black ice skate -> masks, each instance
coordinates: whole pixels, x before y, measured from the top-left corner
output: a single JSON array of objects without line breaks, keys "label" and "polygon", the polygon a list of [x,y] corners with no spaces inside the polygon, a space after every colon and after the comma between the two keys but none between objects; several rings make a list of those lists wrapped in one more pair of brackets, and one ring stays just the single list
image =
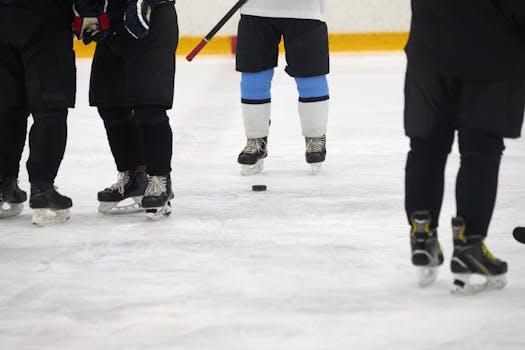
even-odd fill
[{"label": "black ice skate", "polygon": [[306,162],[311,165],[312,169],[312,174],[316,175],[320,172],[322,164],[325,160],[326,156],[326,136],[324,135],[320,137],[305,137],[306,149],[305,158],[306,156]]},{"label": "black ice skate", "polygon": [[430,215],[427,211],[417,211],[412,214],[411,221],[412,227],[410,235],[411,239],[412,263],[417,266],[418,282],[420,286],[427,286],[434,282],[437,278],[438,268],[442,264],[444,260],[441,248],[438,239],[436,230],[430,227],[431,220]]},{"label": "black ice skate", "polygon": [[142,206],[146,211],[146,217],[151,220],[155,220],[168,215],[171,213],[171,205],[170,200],[174,197],[173,194],[171,184],[171,179],[169,175],[165,176],[148,176],[148,185],[145,191],[142,201]]},{"label": "black ice skate", "polygon": [[101,213],[107,215],[127,214],[134,213],[143,212],[144,210],[141,205],[141,202],[148,183],[147,177],[144,171],[144,167],[138,167],[134,170],[130,170],[119,173],[117,182],[104,190],[99,192],[97,196],[100,203],[98,210]]},{"label": "black ice skate", "polygon": [[238,157],[238,163],[241,164],[241,174],[246,176],[256,174],[262,171],[264,166],[264,161],[263,159],[267,157],[267,136],[262,138],[251,138],[247,139],[247,143],[245,147]]},{"label": "black ice skate", "polygon": [[20,189],[18,185],[18,180],[15,178],[5,178],[0,180],[0,219],[3,218],[12,217],[18,215],[22,212],[24,206],[23,203],[27,200],[27,196],[26,192]]},{"label": "black ice skate", "polygon": [[56,191],[56,189],[52,183],[31,183],[30,207],[34,209],[33,220],[33,224],[38,225],[45,225],[65,222],[70,216],[69,208],[72,208],[72,202],[70,198],[62,195]]},{"label": "black ice skate", "polygon": [[[498,259],[492,255],[484,243],[484,238],[480,236],[465,236],[465,223],[463,219],[459,217],[452,219],[452,225],[454,244],[454,248],[453,257],[451,263],[451,269],[454,275],[453,289],[451,291],[452,294],[475,294],[490,289],[503,289],[506,284],[507,263]],[[470,283],[470,279],[474,275],[482,276],[485,280],[483,283]]]}]

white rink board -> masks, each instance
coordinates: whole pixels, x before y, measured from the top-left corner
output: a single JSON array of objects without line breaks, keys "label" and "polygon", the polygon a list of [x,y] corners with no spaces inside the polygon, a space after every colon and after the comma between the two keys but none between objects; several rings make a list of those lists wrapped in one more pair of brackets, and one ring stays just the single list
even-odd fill
[{"label": "white rink board", "polygon": [[[168,220],[150,223],[141,216],[107,217],[97,214],[96,192],[112,183],[116,176],[100,117],[86,104],[90,61],[78,61],[79,87],[77,109],[70,113],[68,150],[57,182],[61,192],[72,196],[74,205],[69,223],[49,228],[32,228],[27,207],[20,217],[0,221],[0,350],[182,349],[260,350],[379,349],[525,349],[525,247],[512,240],[511,229],[523,221],[525,194],[525,141],[509,141],[503,161],[498,202],[487,243],[493,252],[509,262],[508,288],[472,297],[454,297],[448,294],[452,277],[448,269],[451,252],[449,221],[454,212],[453,183],[458,161],[457,151],[450,157],[440,235],[447,259],[434,286],[419,290],[409,256],[408,227],[403,214],[403,186],[404,164],[408,143],[402,131],[404,56],[399,53],[370,55],[333,55],[330,79],[332,101],[327,160],[321,175],[312,178],[304,161],[304,143],[299,130],[295,85],[280,69],[273,84],[274,105],[268,158],[263,175],[247,178],[240,176],[236,156],[244,144],[238,89],[240,76],[233,71],[234,59],[198,57],[191,65],[179,58],[176,82],[176,107],[170,114],[175,134],[174,153],[174,212]],[[267,184],[268,192],[251,192],[252,184]],[[22,188],[28,189],[26,170],[22,169]]]},{"label": "white rink board", "polygon": [[[327,0],[327,20],[328,28],[331,33],[392,32],[408,32],[410,25],[411,8],[409,0]],[[179,16],[180,34],[187,36],[204,36],[233,5],[237,1],[231,0],[178,0],[176,6]],[[218,34],[222,35],[236,35],[239,14],[236,14],[233,19],[224,26]]]}]

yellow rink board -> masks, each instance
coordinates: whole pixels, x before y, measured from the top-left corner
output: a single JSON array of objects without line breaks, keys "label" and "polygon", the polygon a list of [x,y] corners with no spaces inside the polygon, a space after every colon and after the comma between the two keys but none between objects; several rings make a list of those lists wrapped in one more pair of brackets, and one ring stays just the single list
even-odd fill
[{"label": "yellow rink board", "polygon": [[[330,47],[330,52],[377,51],[402,50],[407,42],[408,36],[408,32],[384,32],[380,33],[338,33],[329,35]],[[200,54],[206,54],[210,55],[217,54],[229,54],[233,53],[233,47],[234,38],[229,36],[216,36],[207,44]],[[199,43],[202,38],[198,37],[182,36],[179,42],[179,46],[177,52],[178,55],[186,55]],[[80,42],[75,40],[74,48],[78,57],[92,57],[94,52],[95,45],[93,44],[86,46]]]}]

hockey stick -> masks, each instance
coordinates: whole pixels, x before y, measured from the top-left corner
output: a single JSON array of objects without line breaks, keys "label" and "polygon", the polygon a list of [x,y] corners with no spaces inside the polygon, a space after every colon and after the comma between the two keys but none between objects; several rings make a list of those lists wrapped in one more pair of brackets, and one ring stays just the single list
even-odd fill
[{"label": "hockey stick", "polygon": [[228,21],[248,0],[239,0],[213,28],[199,43],[186,57],[187,61],[191,62],[193,59],[204,47]]},{"label": "hockey stick", "polygon": [[516,240],[521,243],[525,244],[525,227],[516,227],[513,231],[513,235]]}]

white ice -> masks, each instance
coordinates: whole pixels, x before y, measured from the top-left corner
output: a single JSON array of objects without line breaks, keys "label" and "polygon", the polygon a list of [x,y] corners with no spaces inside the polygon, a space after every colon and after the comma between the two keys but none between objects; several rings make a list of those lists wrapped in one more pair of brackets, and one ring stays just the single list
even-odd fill
[{"label": "white ice", "polygon": [[[337,349],[525,349],[525,247],[512,240],[512,227],[525,224],[525,141],[508,141],[501,171],[498,200],[488,242],[494,254],[509,261],[508,287],[473,297],[452,297],[449,292],[452,276],[448,268],[451,252],[450,219],[454,214],[453,183],[459,160],[455,150],[448,163],[446,193],[440,225],[441,240],[447,259],[434,286],[418,289],[415,268],[410,264],[408,230],[403,208],[404,165],[408,144],[402,129],[404,55],[400,53],[333,56],[331,84],[331,114],[328,137],[328,158],[319,176],[312,176],[304,160],[304,143],[297,114],[297,94],[293,81],[280,68],[273,84],[273,113],[268,156],[263,174],[243,178],[235,158],[245,143],[239,104],[239,77],[232,57],[199,57],[191,64],[178,57],[175,108],[169,113],[174,131],[174,210],[170,219],[147,223],[143,215],[105,217],[97,213],[96,192],[116,181],[116,174],[100,117],[87,103],[90,60],[78,61],[78,102],[69,119],[70,130],[67,153],[57,181],[60,191],[73,197],[74,205],[70,221],[58,227],[38,228],[31,226],[31,212],[27,207],[19,217],[0,221],[0,350],[145,349],[306,350]],[[252,184],[267,184],[268,192],[251,192]],[[21,187],[28,189],[26,170],[22,166]]]}]

